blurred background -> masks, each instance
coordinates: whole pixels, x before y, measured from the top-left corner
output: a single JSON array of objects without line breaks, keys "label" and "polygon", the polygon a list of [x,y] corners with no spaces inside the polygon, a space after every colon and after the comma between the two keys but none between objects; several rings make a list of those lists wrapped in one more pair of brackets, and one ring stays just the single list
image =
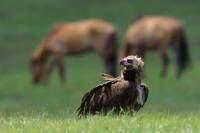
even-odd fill
[{"label": "blurred background", "polygon": [[192,62],[192,67],[187,70],[180,79],[176,79],[174,66],[175,64],[174,52],[169,49],[171,63],[170,64],[169,72],[166,78],[160,78],[161,60],[157,53],[149,52],[146,59],[146,77],[145,82],[150,86],[150,95],[147,103],[142,111],[150,113],[159,112],[185,113],[192,112],[200,112],[200,83],[199,81],[200,71],[199,67],[200,63],[199,56],[200,36],[200,14],[200,1],[196,0],[168,0],[164,1],[156,0],[152,1],[140,0],[129,1],[111,0],[56,0],[13,0],[1,0],[0,3],[0,112],[7,115],[18,112],[26,114],[37,112],[47,112],[56,116],[65,112],[71,112],[67,114],[74,116],[75,110],[79,105],[83,94],[98,84],[102,82],[101,75],[104,71],[103,62],[96,53],[92,52],[77,56],[73,56],[65,57],[65,63],[67,71],[67,82],[61,87],[59,78],[55,69],[48,85],[33,86],[31,83],[31,76],[28,67],[28,63],[32,53],[41,41],[47,34],[52,25],[58,22],[70,22],[92,18],[99,18],[107,21],[115,25],[117,29],[119,46],[122,49],[122,41],[125,34],[134,17],[141,14],[146,15],[160,15],[169,16],[181,21],[184,25],[188,40]]}]

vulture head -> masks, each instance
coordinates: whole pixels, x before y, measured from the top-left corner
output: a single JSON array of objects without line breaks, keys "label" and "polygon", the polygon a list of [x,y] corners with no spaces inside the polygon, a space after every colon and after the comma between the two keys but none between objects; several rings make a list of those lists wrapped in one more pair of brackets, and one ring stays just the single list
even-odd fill
[{"label": "vulture head", "polygon": [[122,67],[121,77],[125,79],[125,80],[134,81],[136,80],[141,81],[141,79],[143,71],[144,63],[141,58],[140,58],[136,56],[130,55],[132,56],[128,56],[124,58],[120,61],[120,64]]}]

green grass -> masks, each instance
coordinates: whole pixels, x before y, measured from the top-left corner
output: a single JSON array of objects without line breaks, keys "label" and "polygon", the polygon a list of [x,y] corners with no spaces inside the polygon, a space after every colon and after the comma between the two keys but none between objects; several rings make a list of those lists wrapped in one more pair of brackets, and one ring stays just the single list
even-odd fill
[{"label": "green grass", "polygon": [[73,118],[69,118],[65,116],[57,118],[53,118],[47,114],[43,113],[36,116],[32,115],[29,116],[17,115],[10,117],[5,117],[1,118],[1,132],[11,133],[16,132],[16,133],[27,132],[34,132],[41,133],[46,132],[50,133],[61,132],[79,132],[86,133],[91,132],[100,133],[104,132],[105,133],[114,133],[118,132],[121,133],[144,132],[152,133],[159,132],[181,132],[185,133],[194,132],[200,132],[199,121],[199,117],[190,114],[182,115],[171,115],[167,113],[147,114],[140,113],[136,115],[132,116],[125,115],[121,116],[111,116],[113,115],[88,117],[83,119]]},{"label": "green grass", "polygon": [[[199,45],[200,41],[199,36],[199,25],[200,21],[199,14],[200,10],[199,6],[200,2],[196,0],[192,1],[182,0],[172,0],[164,1],[156,0],[149,2],[145,0],[123,1],[118,0],[114,1],[109,0],[105,1],[89,0],[84,1],[76,0],[61,0],[57,1],[53,0],[18,0],[14,1],[8,0],[1,0],[0,3],[0,96],[0,132],[4,133],[11,132],[27,133],[28,132],[119,132],[167,132],[200,132],[199,126],[200,122],[200,89],[199,74],[200,76]],[[28,68],[28,61],[34,49],[40,41],[47,33],[49,28],[58,21],[72,21],[90,18],[101,18],[111,22],[116,25],[118,32],[119,43],[121,47],[122,38],[133,17],[139,13],[157,15],[167,15],[181,20],[185,26],[190,46],[190,51],[192,58],[192,67],[184,73],[183,77],[179,80],[175,78],[174,61],[173,54],[170,55],[171,59],[171,63],[167,77],[163,79],[159,77],[161,63],[159,54],[153,53],[149,53],[145,62],[146,68],[146,77],[145,82],[150,86],[150,93],[148,101],[142,110],[132,116],[125,115],[119,116],[101,116],[89,117],[81,119],[77,119],[75,110],[79,106],[81,98],[84,93],[102,81],[100,76],[104,71],[103,65],[97,54],[91,53],[74,57],[66,57],[67,81],[64,86],[60,86],[58,76],[55,70],[47,87],[43,85],[36,87],[31,85],[30,74]],[[174,53],[170,50],[169,53]]]}]

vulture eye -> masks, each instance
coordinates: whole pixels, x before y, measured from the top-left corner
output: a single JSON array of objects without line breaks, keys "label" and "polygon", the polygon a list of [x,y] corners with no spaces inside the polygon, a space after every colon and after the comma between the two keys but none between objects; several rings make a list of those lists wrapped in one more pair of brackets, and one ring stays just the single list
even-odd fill
[{"label": "vulture eye", "polygon": [[127,59],[127,62],[131,64],[133,63],[133,60],[129,59]]}]

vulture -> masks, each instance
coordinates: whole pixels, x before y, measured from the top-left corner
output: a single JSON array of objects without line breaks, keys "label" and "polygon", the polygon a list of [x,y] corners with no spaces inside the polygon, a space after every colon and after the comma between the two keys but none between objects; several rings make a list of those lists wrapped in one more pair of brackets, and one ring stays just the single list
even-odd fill
[{"label": "vulture", "polygon": [[107,74],[103,74],[102,76],[105,82],[95,87],[84,95],[81,101],[80,107],[77,109],[78,115],[79,117],[89,115],[101,114],[105,114],[108,112],[110,112],[114,114],[118,114],[122,112],[130,112],[128,113],[136,112],[142,107],[143,107],[148,98],[149,88],[141,81],[142,79],[144,63],[141,58],[131,55],[124,58],[120,61],[121,71],[121,75],[115,78]]}]

